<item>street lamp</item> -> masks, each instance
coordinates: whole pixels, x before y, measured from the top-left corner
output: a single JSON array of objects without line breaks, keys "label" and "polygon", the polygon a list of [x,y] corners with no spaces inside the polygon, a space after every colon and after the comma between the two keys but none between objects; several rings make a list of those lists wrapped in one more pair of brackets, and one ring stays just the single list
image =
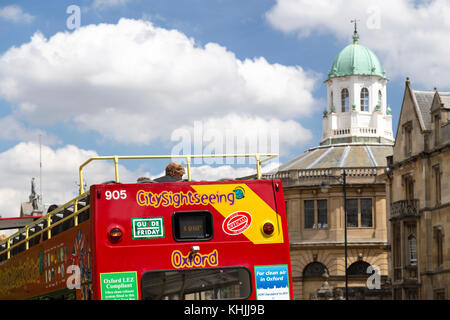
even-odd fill
[{"label": "street lamp", "polygon": [[[347,260],[348,255],[347,236],[347,208],[346,185],[346,177],[347,175],[345,170],[343,170],[342,174],[339,176],[328,176],[334,178],[343,183],[344,203],[344,239],[345,261],[345,297],[347,301],[348,299],[348,283]],[[322,181],[321,186],[321,191],[323,192],[327,192],[330,187],[328,181]]]}]

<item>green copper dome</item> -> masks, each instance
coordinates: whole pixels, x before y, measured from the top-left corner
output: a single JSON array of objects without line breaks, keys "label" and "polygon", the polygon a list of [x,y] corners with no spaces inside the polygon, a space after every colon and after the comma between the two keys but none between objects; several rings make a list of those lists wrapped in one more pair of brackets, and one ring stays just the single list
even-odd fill
[{"label": "green copper dome", "polygon": [[376,55],[371,50],[357,42],[358,38],[354,37],[354,42],[343,49],[336,58],[328,75],[328,79],[336,77],[351,75],[375,75],[386,79],[386,75]]}]

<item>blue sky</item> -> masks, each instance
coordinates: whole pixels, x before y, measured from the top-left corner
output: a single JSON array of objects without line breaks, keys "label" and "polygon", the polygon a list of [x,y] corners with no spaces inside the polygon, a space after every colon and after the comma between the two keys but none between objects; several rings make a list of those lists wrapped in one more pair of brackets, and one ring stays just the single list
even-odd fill
[{"label": "blue sky", "polygon": [[[326,108],[326,85],[323,82],[336,56],[351,41],[353,26],[349,21],[355,17],[360,19],[360,42],[375,51],[388,75],[387,99],[393,114],[393,127],[395,135],[404,90],[405,76],[410,76],[413,88],[430,90],[435,86],[444,91],[450,86],[449,76],[444,72],[450,47],[441,39],[449,33],[443,19],[450,6],[444,0],[414,2],[404,0],[371,2],[352,0],[74,0],[49,1],[0,1],[0,122],[6,130],[0,135],[0,168],[5,171],[0,185],[0,201],[8,202],[3,216],[15,216],[20,201],[26,201],[32,176],[39,177],[39,134],[43,135],[44,153],[44,201],[63,201],[76,191],[77,166],[91,155],[170,154],[177,142],[170,139],[175,131],[191,133],[195,130],[195,121],[223,131],[232,126],[232,133],[242,134],[257,127],[263,134],[275,126],[279,129],[280,161],[284,163],[309,148],[320,144],[322,112]],[[126,163],[125,176],[131,179],[136,175],[156,176],[163,172],[165,162],[148,163]],[[80,6],[81,25],[78,30],[68,30],[67,20],[71,15],[65,12],[70,5]],[[206,165],[200,173],[209,171],[214,178],[216,173],[248,174],[248,165],[237,171],[236,167],[211,173]],[[108,166],[95,168],[91,182],[104,178],[96,170],[109,169]]]},{"label": "blue sky", "polygon": [[[220,44],[235,54],[238,59],[263,57],[270,63],[277,63],[288,66],[299,65],[306,70],[319,73],[319,79],[324,80],[336,55],[348,43],[336,40],[332,35],[311,36],[300,40],[295,34],[285,34],[273,28],[264,15],[274,6],[275,2],[266,0],[214,0],[210,1],[200,0],[168,0],[148,1],[138,0],[128,1],[123,5],[117,5],[96,9],[88,9],[94,1],[58,1],[51,4],[29,1],[4,1],[4,5],[18,5],[26,12],[34,16],[32,23],[16,23],[12,26],[10,21],[0,21],[0,48],[2,52],[28,42],[33,34],[38,31],[48,38],[59,32],[69,32],[66,26],[66,21],[70,15],[66,13],[67,7],[74,4],[82,7],[81,26],[104,23],[116,24],[120,18],[141,19],[149,19],[155,25],[168,29],[175,29],[194,39],[199,46],[212,42]],[[92,135],[81,134],[81,140],[84,148],[94,148],[101,154],[122,153],[124,146],[119,146],[119,150],[95,143],[91,145]],[[304,125],[318,137],[321,131],[321,114],[326,102],[308,118]],[[66,143],[80,144],[80,132],[63,133],[60,127],[46,129],[55,132]],[[326,86],[319,81],[313,92],[316,99],[326,99]],[[319,138],[314,138],[299,149],[301,153],[305,148],[317,145]],[[351,39],[352,25],[347,21],[342,19],[348,29],[348,39]],[[8,114],[8,105],[6,101],[0,115]],[[141,150],[126,146],[131,151],[136,152]]]}]

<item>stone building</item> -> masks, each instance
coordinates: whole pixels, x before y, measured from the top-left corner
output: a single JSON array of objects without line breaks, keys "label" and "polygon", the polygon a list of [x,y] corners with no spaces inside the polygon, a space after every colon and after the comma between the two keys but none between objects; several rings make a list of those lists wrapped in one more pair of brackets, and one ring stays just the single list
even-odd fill
[{"label": "stone building", "polygon": [[[369,49],[359,43],[359,37],[355,29],[352,43],[343,49],[336,57],[326,80],[328,101],[323,117],[322,135],[319,146],[308,150],[294,159],[282,165],[277,172],[267,178],[282,178],[287,211],[295,299],[314,299],[317,291],[322,285],[324,273],[328,275],[327,283],[340,292],[345,288],[346,270],[348,277],[349,299],[391,298],[391,292],[384,290],[388,276],[388,260],[385,181],[380,177],[387,166],[386,157],[392,154],[393,147],[392,118],[386,99],[386,85],[388,80],[376,55]],[[345,257],[344,170],[346,174],[347,238],[347,271]],[[381,284],[368,289],[367,282],[374,268]]]},{"label": "stone building", "polygon": [[32,178],[31,183],[31,192],[29,196],[29,201],[27,202],[23,202],[21,203],[20,212],[20,217],[34,216],[38,216],[42,215],[43,211],[42,204],[40,200],[42,198],[36,192],[35,182],[35,178]]},{"label": "stone building", "polygon": [[393,298],[398,299],[448,299],[450,287],[450,179],[450,92],[427,91],[411,89],[410,79],[407,78],[394,149],[393,156],[390,160],[386,186],[388,199],[389,235],[391,246],[390,267],[393,278]]}]

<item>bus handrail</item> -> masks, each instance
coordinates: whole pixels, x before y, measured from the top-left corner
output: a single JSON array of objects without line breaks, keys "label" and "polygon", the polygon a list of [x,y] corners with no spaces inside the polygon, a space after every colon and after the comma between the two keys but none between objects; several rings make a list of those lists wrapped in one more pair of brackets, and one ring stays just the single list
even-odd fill
[{"label": "bus handrail", "polygon": [[83,168],[88,164],[93,161],[98,160],[114,160],[115,176],[115,182],[119,184],[119,167],[118,165],[119,159],[140,159],[138,160],[147,159],[174,159],[178,158],[185,159],[187,164],[187,169],[188,181],[191,181],[191,159],[196,158],[216,158],[235,157],[255,158],[256,162],[257,177],[258,181],[262,177],[261,164],[274,158],[278,156],[278,154],[270,153],[255,153],[251,154],[231,154],[189,155],[157,155],[135,156],[103,156],[93,157],[89,159],[81,165],[79,169],[80,189],[80,194],[84,193]]},{"label": "bus handrail", "polygon": [[[6,249],[1,251],[0,252],[0,256],[6,253],[8,261],[11,257],[11,251],[15,248],[25,243],[25,251],[29,250],[29,241],[35,237],[47,232],[47,240],[51,239],[52,235],[51,230],[55,227],[73,218],[74,218],[74,227],[78,225],[78,217],[82,212],[86,211],[90,208],[90,204],[86,204],[82,209],[78,209],[78,203],[81,199],[85,199],[89,198],[89,191],[87,191],[74,198],[68,202],[62,205],[26,226],[4,240],[0,242],[0,246],[6,243]],[[51,221],[52,216],[63,211],[68,208],[73,207],[74,208],[73,213],[57,221],[53,222]],[[33,233],[30,237],[29,230],[39,225],[40,224],[44,225],[43,229]],[[14,238],[18,236],[20,237],[25,232],[25,238],[14,244],[10,244]]]}]

